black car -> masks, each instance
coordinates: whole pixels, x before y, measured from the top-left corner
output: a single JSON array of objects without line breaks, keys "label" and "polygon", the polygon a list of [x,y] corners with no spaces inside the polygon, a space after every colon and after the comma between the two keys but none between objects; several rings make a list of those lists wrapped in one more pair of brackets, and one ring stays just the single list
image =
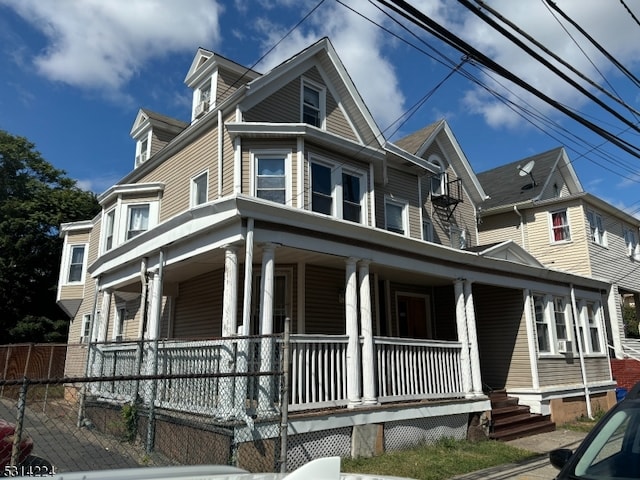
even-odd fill
[{"label": "black car", "polygon": [[568,449],[560,449],[550,452],[550,461],[552,465],[561,470],[556,478],[558,480],[569,479],[573,480],[636,479],[640,478],[640,383],[637,383],[626,396],[601,419],[574,452]]}]

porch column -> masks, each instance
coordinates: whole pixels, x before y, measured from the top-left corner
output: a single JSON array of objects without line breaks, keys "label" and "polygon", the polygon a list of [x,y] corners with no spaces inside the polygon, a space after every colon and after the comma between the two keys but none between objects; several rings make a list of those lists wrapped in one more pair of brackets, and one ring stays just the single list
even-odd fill
[{"label": "porch column", "polygon": [[[274,286],[274,271],[275,244],[267,243],[263,248],[261,276],[260,309],[260,329],[261,335],[271,335],[273,332],[273,308]],[[262,411],[272,411],[275,407],[274,403],[275,397],[275,377],[267,375],[261,375],[259,382],[260,386],[258,400],[258,409]],[[274,338],[262,338],[260,352],[260,372],[269,372],[273,371]]]},{"label": "porch column", "polygon": [[97,339],[98,342],[106,342],[108,334],[108,328],[110,313],[110,307],[112,296],[112,292],[109,290],[103,290],[102,294],[100,316],[99,321]]},{"label": "porch column", "polygon": [[238,270],[237,247],[232,245],[225,245],[225,260],[223,304],[222,329],[222,337],[231,337],[237,333],[237,309],[238,287]]},{"label": "porch column", "polygon": [[371,307],[371,297],[369,273],[370,260],[363,260],[359,262],[359,287],[360,309],[361,333],[363,338],[362,353],[363,396],[363,404],[369,405],[378,403],[376,396],[375,359],[373,337],[373,329]]},{"label": "porch column", "polygon": [[475,312],[472,289],[472,282],[468,280],[464,282],[465,301],[466,307],[467,333],[470,349],[470,355],[471,375],[473,388],[473,392],[478,395],[482,393],[482,383],[480,363],[479,346],[478,342]]},{"label": "porch column", "polygon": [[456,279],[454,283],[454,291],[456,306],[456,323],[458,334],[458,340],[462,343],[461,357],[462,388],[465,394],[469,394],[472,390],[471,367],[470,363],[469,344],[467,326],[463,279]]},{"label": "porch column", "polygon": [[360,381],[359,342],[357,290],[356,285],[357,281],[356,276],[356,263],[357,259],[351,257],[346,260],[345,277],[345,283],[346,287],[345,296],[345,308],[346,332],[348,339],[346,357],[348,409],[361,404]]},{"label": "porch column", "polygon": [[231,375],[234,368],[234,347],[233,342],[230,338],[236,334],[237,324],[238,267],[237,254],[237,247],[230,245],[225,245],[225,262],[223,296],[222,337],[226,339],[220,351],[220,373],[230,375],[220,379],[218,401],[218,415],[225,418],[231,417],[233,413],[235,390],[234,379]]},{"label": "porch column", "polygon": [[530,366],[532,379],[532,387],[536,390],[540,388],[538,371],[537,356],[536,331],[535,320],[533,317],[533,309],[531,291],[528,289],[524,289],[523,292],[524,300],[525,320],[526,324]]},{"label": "porch column", "polygon": [[[624,336],[624,328],[623,315],[624,301],[618,289],[615,285],[610,285],[607,294],[607,303],[608,319],[605,312],[605,332],[607,331],[606,322],[608,322],[610,326],[611,337],[615,358],[620,359],[624,359],[624,349],[621,340]],[[636,308],[636,314],[638,314],[640,306],[637,292],[634,296]],[[610,353],[607,346],[607,354],[611,354]],[[620,316],[617,315],[620,311]]]}]

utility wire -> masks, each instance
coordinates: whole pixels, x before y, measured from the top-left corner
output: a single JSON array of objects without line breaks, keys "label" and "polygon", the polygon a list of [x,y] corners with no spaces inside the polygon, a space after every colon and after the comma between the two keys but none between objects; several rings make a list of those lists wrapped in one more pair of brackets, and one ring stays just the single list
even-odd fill
[{"label": "utility wire", "polygon": [[551,0],[545,0],[547,4],[562,16],[567,21],[573,26],[586,38],[608,59],[626,75],[631,80],[640,88],[640,80],[602,46],[579,25],[565,13]]},{"label": "utility wire", "polygon": [[[622,100],[614,89],[616,96],[592,80],[570,64],[543,45],[530,35],[525,32],[512,22],[507,19],[494,9],[489,6],[482,0],[475,0],[484,9],[488,11],[497,18],[539,48],[546,54],[553,58],[579,77],[614,101],[630,111],[633,115],[640,115],[640,112],[636,110]],[[486,22],[489,23],[488,19],[466,1],[457,0]],[[510,33],[507,38],[513,41]],[[528,47],[525,51],[532,53]],[[493,26],[493,21],[489,24]]]},{"label": "utility wire", "polygon": [[638,19],[633,13],[624,1],[625,0],[620,0],[620,2],[627,11],[633,20],[639,25],[640,25],[640,21]]},{"label": "utility wire", "polygon": [[521,79],[443,27],[403,0],[376,0],[411,22],[445,42],[486,67],[531,93],[579,123],[583,125],[633,156],[640,159],[640,149],[606,130],[579,116],[572,111]]}]

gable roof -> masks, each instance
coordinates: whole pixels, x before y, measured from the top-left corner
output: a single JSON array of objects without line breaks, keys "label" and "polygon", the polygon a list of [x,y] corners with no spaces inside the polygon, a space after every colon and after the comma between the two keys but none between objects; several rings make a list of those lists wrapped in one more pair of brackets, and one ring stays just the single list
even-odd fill
[{"label": "gable roof", "polygon": [[172,132],[176,135],[186,128],[189,124],[183,121],[164,115],[152,111],[144,108],[140,108],[130,131],[130,135],[135,138],[140,133],[148,127],[146,126],[156,127],[164,131]]},{"label": "gable roof", "polygon": [[[548,186],[554,172],[560,171],[566,183],[570,194],[577,194],[583,192],[582,187],[563,147],[559,147],[554,149],[479,173],[477,177],[489,196],[482,206],[486,213],[489,209],[539,201]],[[531,165],[530,175],[522,169],[527,165]]]},{"label": "gable roof", "polygon": [[[305,72],[311,65],[315,65],[325,78],[326,85],[349,119],[361,144],[380,149],[385,139],[363,100],[329,39],[325,37],[291,57],[260,77],[248,83],[245,99],[241,100],[241,106],[246,109],[251,108],[288,82]],[[334,86],[340,82],[346,91],[346,95],[340,95]]]},{"label": "gable roof", "polygon": [[[442,119],[417,131],[394,142],[394,145],[415,156],[422,158],[431,146],[436,143],[444,156],[444,160],[450,165],[458,177],[462,179],[466,192],[477,206],[488,197],[483,188],[446,120]],[[434,166],[434,171],[438,171],[439,167]]]},{"label": "gable roof", "polygon": [[540,262],[532,255],[512,240],[507,240],[507,241],[485,245],[480,245],[468,248],[466,250],[478,253],[478,255],[491,258],[505,260],[536,267],[545,268],[543,264]]}]

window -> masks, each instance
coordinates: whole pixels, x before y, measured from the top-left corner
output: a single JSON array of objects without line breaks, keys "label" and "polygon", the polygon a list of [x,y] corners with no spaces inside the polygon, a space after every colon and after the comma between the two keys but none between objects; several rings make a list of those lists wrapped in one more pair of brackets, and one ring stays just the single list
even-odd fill
[{"label": "window", "polygon": [[[273,295],[273,333],[282,333],[284,330],[284,323],[285,319],[288,315],[288,309],[291,301],[289,289],[291,284],[291,272],[285,269],[277,269],[274,274]],[[256,271],[253,276],[253,284],[252,291],[257,292],[256,295],[252,295],[252,311],[251,330],[250,335],[257,335],[261,333],[260,316],[261,281],[262,277],[260,273]]]},{"label": "window", "polygon": [[560,211],[552,212],[551,215],[552,242],[558,242],[571,241],[569,225],[566,210],[562,210]]},{"label": "window", "polygon": [[536,326],[536,331],[539,353],[550,353],[551,351],[550,332],[548,318],[546,314],[546,301],[544,296],[540,295],[534,295],[533,300],[534,314]]},{"label": "window", "polygon": [[259,155],[255,157],[255,193],[257,197],[267,200],[283,204],[287,204],[287,187],[288,157],[284,155]]},{"label": "window", "polygon": [[329,215],[333,215],[333,198],[332,177],[331,168],[315,162],[311,164],[312,201],[312,211],[313,211]]},{"label": "window", "polygon": [[568,330],[567,325],[567,316],[566,303],[563,297],[554,297],[554,309],[555,331],[557,340],[568,340],[569,338],[567,334]]},{"label": "window", "polygon": [[342,172],[342,218],[353,222],[360,223],[361,221],[362,200],[361,187],[361,177]]},{"label": "window", "polygon": [[211,79],[209,79],[200,89],[200,97],[199,99],[200,103],[206,103],[206,104],[208,108],[211,98],[211,92],[212,88]]},{"label": "window", "polygon": [[70,248],[69,262],[67,279],[67,283],[75,283],[82,282],[83,279],[84,267],[85,245],[72,245]]},{"label": "window", "polygon": [[104,251],[107,251],[114,247],[113,241],[114,237],[115,215],[115,209],[110,210],[105,216],[105,220],[104,224],[105,224],[104,230],[105,232]]},{"label": "window", "polygon": [[465,249],[467,246],[467,231],[455,226],[450,226],[450,240],[452,248],[461,249]]},{"label": "window", "polygon": [[139,205],[129,206],[128,212],[127,231],[126,240],[130,239],[148,230],[149,226],[149,204],[145,205]]},{"label": "window", "polygon": [[587,211],[587,216],[590,228],[591,240],[595,243],[602,246],[606,246],[606,233],[604,229],[601,215],[597,214],[592,211]]},{"label": "window", "polygon": [[640,249],[638,246],[638,238],[635,231],[630,229],[624,228],[624,238],[627,250],[627,255],[631,257],[632,256],[637,259],[640,259]]},{"label": "window", "polygon": [[191,190],[191,207],[206,203],[208,200],[208,172],[205,172],[193,178],[192,177]]},{"label": "window", "polygon": [[122,341],[124,332],[124,324],[126,317],[126,308],[122,307],[117,308],[115,313],[116,317],[114,324],[113,339],[116,341]]},{"label": "window", "polygon": [[447,179],[446,168],[443,164],[439,158],[435,157],[429,159],[433,163],[439,168],[440,172],[432,175],[430,178],[430,188],[432,196],[436,197],[448,194],[447,189]]},{"label": "window", "polygon": [[385,202],[385,228],[390,231],[401,234],[406,235],[406,203],[400,202],[386,197]]},{"label": "window", "polygon": [[138,142],[137,147],[136,166],[136,167],[145,162],[149,157],[149,135],[147,133],[145,137]]},{"label": "window", "polygon": [[301,114],[302,122],[322,129],[324,124],[326,92],[324,88],[314,84],[307,80],[303,80],[302,84],[301,103]]},{"label": "window", "polygon": [[585,316],[584,320],[586,324],[584,332],[584,340],[587,353],[603,353],[603,346],[601,341],[600,310],[598,303],[588,302],[585,305]]},{"label": "window", "polygon": [[434,241],[433,225],[430,219],[424,219],[423,222],[423,240],[430,242]]},{"label": "window", "polygon": [[364,198],[363,193],[366,188],[364,187],[365,175],[361,173],[352,171],[345,171],[342,166],[314,161],[311,164],[311,207],[312,211],[334,216],[357,223],[361,223],[363,219],[362,211]]},{"label": "window", "polygon": [[90,338],[91,330],[91,314],[84,314],[81,328],[81,332],[80,343],[88,343]]}]

